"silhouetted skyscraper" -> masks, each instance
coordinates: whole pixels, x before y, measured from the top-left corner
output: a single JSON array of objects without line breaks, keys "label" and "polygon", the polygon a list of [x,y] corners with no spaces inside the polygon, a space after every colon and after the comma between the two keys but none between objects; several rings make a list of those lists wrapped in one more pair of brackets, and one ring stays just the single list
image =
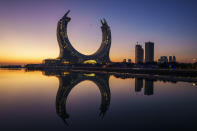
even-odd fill
[{"label": "silhouetted skyscraper", "polygon": [[146,64],[148,62],[154,62],[154,43],[152,42],[145,42],[145,60]]},{"label": "silhouetted skyscraper", "polygon": [[141,63],[143,63],[144,57],[144,51],[142,47],[142,46],[137,44],[135,47],[135,62],[136,64]]},{"label": "silhouetted skyscraper", "polygon": [[176,58],[177,57],[173,56],[173,60],[171,61],[176,62]]},{"label": "silhouetted skyscraper", "polygon": [[169,56],[169,63],[173,62],[172,61],[172,56]]}]

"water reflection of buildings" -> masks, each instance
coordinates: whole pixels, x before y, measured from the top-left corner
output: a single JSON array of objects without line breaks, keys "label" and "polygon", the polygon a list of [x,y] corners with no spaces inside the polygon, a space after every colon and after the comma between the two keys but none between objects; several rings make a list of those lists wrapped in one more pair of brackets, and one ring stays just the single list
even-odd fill
[{"label": "water reflection of buildings", "polygon": [[[153,84],[154,81],[149,79],[145,79],[144,96],[145,95],[153,95],[154,93],[154,82]],[[141,78],[135,78],[135,92],[141,92],[141,91],[143,87],[143,79]]]},{"label": "water reflection of buildings", "polygon": [[143,87],[143,79],[141,78],[135,78],[135,92],[141,92],[141,90]]},{"label": "water reflection of buildings", "polygon": [[153,95],[154,85],[153,80],[149,80],[147,79],[146,78],[145,83],[144,95]]},{"label": "water reflection of buildings", "polygon": [[86,74],[77,72],[77,73],[59,72],[53,72],[49,71],[51,72],[45,72],[45,75],[52,75],[58,77],[59,81],[59,87],[56,98],[56,111],[59,117],[61,117],[63,121],[67,124],[66,119],[70,118],[69,117],[69,115],[66,110],[66,104],[67,98],[72,89],[78,84],[85,80],[89,80],[95,83],[99,89],[101,94],[101,99],[100,112],[99,116],[100,116],[103,118],[110,104],[110,100],[111,96],[109,85],[109,75],[107,74],[96,73]]}]

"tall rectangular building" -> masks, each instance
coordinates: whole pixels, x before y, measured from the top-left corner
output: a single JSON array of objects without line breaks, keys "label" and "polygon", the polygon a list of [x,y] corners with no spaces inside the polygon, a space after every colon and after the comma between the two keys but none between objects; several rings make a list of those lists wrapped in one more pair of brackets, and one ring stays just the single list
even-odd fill
[{"label": "tall rectangular building", "polygon": [[173,62],[172,61],[172,56],[169,56],[169,63]]},{"label": "tall rectangular building", "polygon": [[174,55],[172,61],[175,62],[176,62],[176,57]]},{"label": "tall rectangular building", "polygon": [[154,62],[154,43],[152,42],[145,42],[145,62],[147,63],[148,62],[149,63]]},{"label": "tall rectangular building", "polygon": [[142,46],[137,44],[135,47],[135,62],[136,64],[143,63],[144,57],[144,51],[142,47]]}]

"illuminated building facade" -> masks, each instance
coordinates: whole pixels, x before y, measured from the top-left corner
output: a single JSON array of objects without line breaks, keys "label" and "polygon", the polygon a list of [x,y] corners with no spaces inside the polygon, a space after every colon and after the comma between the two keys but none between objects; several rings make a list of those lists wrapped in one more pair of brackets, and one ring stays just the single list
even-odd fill
[{"label": "illuminated building facade", "polygon": [[90,62],[92,61],[96,63],[103,64],[110,63],[109,52],[110,52],[111,42],[111,32],[110,28],[107,23],[105,19],[101,20],[101,24],[102,24],[101,28],[102,32],[102,42],[100,47],[94,54],[90,55],[85,55],[80,53],[75,49],[73,47],[70,42],[68,38],[67,31],[67,26],[69,21],[70,23],[71,18],[67,16],[70,11],[69,11],[59,20],[57,28],[57,38],[60,49],[60,53],[58,58],[61,62],[62,63],[67,63],[74,64]]}]

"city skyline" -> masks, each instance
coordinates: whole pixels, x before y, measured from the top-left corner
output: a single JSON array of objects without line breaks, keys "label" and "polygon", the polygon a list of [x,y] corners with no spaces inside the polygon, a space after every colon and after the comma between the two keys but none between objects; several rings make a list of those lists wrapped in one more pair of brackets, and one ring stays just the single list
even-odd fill
[{"label": "city skyline", "polygon": [[197,21],[196,6],[196,2],[191,0],[187,1],[181,0],[179,1],[175,0],[171,1],[167,0],[158,1],[152,0],[148,2],[144,0],[138,1],[134,0],[130,1],[125,0],[124,2],[118,1],[99,1],[93,2],[88,0],[84,2],[79,1],[61,0],[60,1],[44,0],[41,2],[36,0],[32,1],[21,0],[17,1],[6,0],[0,2],[0,15],[1,19],[0,26],[1,30],[0,31],[0,64],[16,64],[39,63],[48,58],[56,58],[59,54],[59,49],[56,37],[56,28],[58,20],[69,8],[72,12],[71,16],[72,19],[68,28],[68,33],[70,40],[74,47],[76,49],[81,53],[88,55],[94,53],[100,45],[101,40],[100,21],[103,17],[107,18],[112,30],[112,42],[110,54],[110,59],[115,62],[119,62],[125,58],[135,60],[135,45],[137,41],[144,46],[144,42],[149,41],[153,41],[155,44],[155,61],[161,56],[171,55],[176,56],[178,62],[193,62],[192,59],[197,57],[196,49],[197,51],[197,40],[196,36],[197,32],[197,28],[195,24]]}]

